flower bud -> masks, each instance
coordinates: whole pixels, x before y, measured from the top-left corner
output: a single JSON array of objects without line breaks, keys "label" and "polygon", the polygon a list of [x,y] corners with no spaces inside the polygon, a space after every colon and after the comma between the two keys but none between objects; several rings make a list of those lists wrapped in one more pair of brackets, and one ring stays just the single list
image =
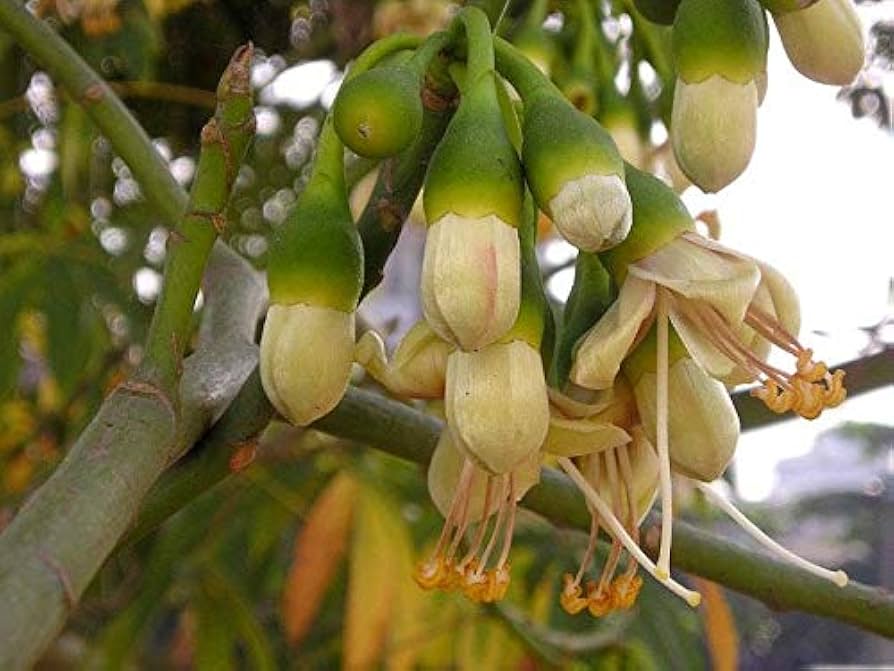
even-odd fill
[{"label": "flower bud", "polygon": [[[446,518],[453,502],[466,458],[464,453],[457,446],[450,431],[446,428],[441,433],[429,466],[427,479],[430,496],[441,514]],[[497,511],[501,502],[497,495],[493,495],[488,511],[483,510],[488,474],[477,469],[474,473],[468,500],[468,509],[471,515],[468,521],[472,523],[478,522]],[[540,455],[534,452],[513,470],[516,500],[521,500],[527,491],[540,481]]]},{"label": "flower bud", "polygon": [[528,181],[539,207],[548,214],[562,235],[571,243],[586,251],[597,251],[611,247],[623,240],[630,228],[632,216],[630,198],[625,185],[623,162],[612,138],[595,120],[575,109],[565,101],[554,95],[540,95],[526,105],[523,135],[524,139],[522,155]]},{"label": "flower bud", "polygon": [[865,52],[862,27],[851,0],[820,0],[806,8],[772,14],[790,62],[800,73],[820,83],[843,86],[849,84],[861,70],[864,62]]},{"label": "flower bud", "polygon": [[365,332],[353,349],[355,361],[364,367],[373,378],[394,394],[414,398],[438,399],[443,397],[448,354],[456,348],[437,336],[425,321],[420,321],[409,330],[397,348],[389,364],[383,341],[374,331]]},{"label": "flower bud", "polygon": [[[516,228],[521,221],[523,190],[520,163],[503,123],[495,86],[491,37],[488,26],[474,32],[476,49],[470,48],[469,68],[461,85],[461,102],[433,156],[426,176],[423,199],[426,218],[430,226],[424,252],[422,275],[422,302],[425,316],[437,334],[467,350],[482,347],[501,337],[513,324],[517,315],[520,297],[520,250]],[[470,23],[485,18],[477,11],[462,14]],[[481,47],[485,39],[490,50]]]},{"label": "flower bud", "polygon": [[675,89],[672,116],[672,142],[675,155],[683,172],[706,192],[716,192],[736,179],[745,169],[750,161],[755,145],[758,97],[758,90],[754,81],[744,84],[732,83],[718,74],[701,82],[689,84],[679,78]]},{"label": "flower bud", "polygon": [[268,311],[260,346],[261,374],[265,392],[279,412],[295,424],[306,425],[330,411],[343,395],[348,383],[353,358],[354,314],[362,287],[363,250],[350,213],[343,175],[343,148],[328,117],[319,142],[313,174],[298,202],[272,239],[267,271],[271,304]]},{"label": "flower bud", "polygon": [[448,357],[445,402],[447,422],[456,444],[476,465],[492,474],[506,474],[538,451],[546,435],[549,423],[548,396],[539,352],[526,341],[514,340],[507,343],[496,343],[474,352],[455,351]]},{"label": "flower bud", "polygon": [[359,155],[370,158],[384,158],[398,153],[408,146],[421,130],[423,113],[420,91],[420,75],[405,63],[387,65],[367,71],[346,81],[342,86],[334,102],[332,111],[336,130],[346,146]]},{"label": "flower bud", "polygon": [[432,329],[442,338],[467,350],[481,348],[503,336],[512,326],[518,314],[520,295],[520,251],[517,230],[493,215],[472,219],[450,213],[445,215],[429,228],[423,260],[421,290],[423,312]]},{"label": "flower bud", "polygon": [[305,426],[326,414],[340,401],[346,389],[351,371],[354,336],[354,313],[300,303],[289,305],[271,305],[268,311],[261,340],[260,370],[262,383],[267,396],[279,413],[296,425]]},{"label": "flower bud", "polygon": [[[713,481],[723,473],[733,456],[739,435],[739,419],[726,388],[719,382],[710,377],[699,364],[687,356],[681,356],[670,365],[668,375],[668,446],[670,458],[675,470],[688,477],[707,482]],[[656,375],[654,369],[654,347],[645,346],[652,361],[652,371],[644,371],[635,382],[631,379],[642,423],[650,440],[655,441],[657,412]],[[631,357],[637,357],[636,351]]]},{"label": "flower bud", "polygon": [[693,182],[706,191],[717,191],[733,181],[747,166],[754,149],[758,92],[756,81],[766,71],[767,29],[763,11],[756,0],[682,0],[674,22],[673,49],[678,78],[674,95],[671,129],[672,146],[681,168]]}]

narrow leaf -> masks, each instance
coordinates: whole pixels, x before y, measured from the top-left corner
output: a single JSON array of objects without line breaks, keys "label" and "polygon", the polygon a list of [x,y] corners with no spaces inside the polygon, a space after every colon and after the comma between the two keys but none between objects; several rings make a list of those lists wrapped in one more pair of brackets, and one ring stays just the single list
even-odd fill
[{"label": "narrow leaf", "polygon": [[316,616],[341,559],[345,553],[358,484],[348,472],[341,472],[333,478],[314,503],[296,539],[292,561],[282,595],[281,616],[287,639],[292,646],[298,645],[308,632]]},{"label": "narrow leaf", "polygon": [[723,590],[718,584],[701,578],[693,577],[697,589],[702,595],[703,601],[700,613],[702,617],[707,646],[712,662],[712,668],[716,671],[735,671],[738,667],[738,657],[739,639],[735,620]]}]

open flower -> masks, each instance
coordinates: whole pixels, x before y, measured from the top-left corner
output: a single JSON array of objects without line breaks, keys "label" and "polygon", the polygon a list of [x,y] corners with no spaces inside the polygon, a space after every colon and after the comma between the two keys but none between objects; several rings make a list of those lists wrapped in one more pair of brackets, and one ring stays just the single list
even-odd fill
[{"label": "open flower", "polygon": [[[492,602],[503,598],[510,582],[509,554],[514,528],[517,503],[531,487],[539,481],[540,456],[536,451],[514,468],[505,473],[495,475],[476,466],[457,446],[448,428],[441,435],[428,470],[429,491],[436,506],[445,518],[445,523],[440,537],[430,557],[418,566],[415,579],[423,589],[461,590],[467,597],[476,602]],[[473,527],[475,531],[464,550],[459,547],[465,536]],[[495,522],[489,531],[490,519],[495,516]]]},{"label": "open flower", "polygon": [[[643,430],[629,385],[620,376],[618,382],[607,396],[589,407],[569,400],[556,392],[552,393],[551,424],[544,450],[557,456],[559,463],[584,495],[591,513],[591,521],[588,545],[579,569],[575,575],[566,574],[560,600],[563,608],[572,615],[587,609],[596,618],[618,609],[629,609],[636,599],[643,580],[637,575],[639,564],[666,587],[692,605],[697,605],[700,597],[661,572],[639,547],[639,525],[654,502],[659,482],[659,464],[655,449]],[[601,527],[612,539],[611,548],[597,580],[583,582],[592,559]],[[619,577],[614,576],[625,548],[629,555],[625,569]]]},{"label": "open flower", "polygon": [[[622,362],[636,343],[643,338],[659,313],[666,313],[690,355],[714,377],[727,384],[756,381],[763,385],[752,392],[777,413],[791,410],[807,418],[816,418],[825,407],[837,407],[844,399],[843,371],[830,372],[822,362],[814,362],[812,351],[801,345],[795,336],[800,320],[797,298],[787,281],[773,268],[691,232],[685,232],[645,257],[629,265],[617,300],[598,323],[584,336],[577,351],[571,375],[577,385],[600,390],[610,386]],[[772,346],[792,355],[794,371],[787,372],[764,362]]]}]

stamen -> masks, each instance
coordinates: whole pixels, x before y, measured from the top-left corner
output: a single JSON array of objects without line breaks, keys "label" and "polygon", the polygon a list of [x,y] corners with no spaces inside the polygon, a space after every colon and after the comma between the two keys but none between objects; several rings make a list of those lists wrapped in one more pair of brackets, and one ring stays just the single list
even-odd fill
[{"label": "stamen", "polygon": [[725,319],[712,305],[701,305],[696,301],[676,300],[675,304],[688,318],[692,320],[722,353],[763,384],[762,388],[752,389],[751,395],[762,400],[770,410],[779,414],[792,410],[803,417],[810,419],[818,417],[825,408],[838,406],[847,396],[843,386],[843,374],[838,371],[830,373],[825,363],[814,361],[812,350],[806,348],[772,316],[753,305],[749,305],[744,320],[746,324],[773,344],[796,357],[795,373],[790,374],[772,366],[754,355],[750,349],[741,343]]},{"label": "stamen", "polygon": [[483,507],[481,512],[481,516],[476,533],[471,546],[469,550],[458,566],[458,570],[463,571],[468,564],[474,559],[480,549],[486,531],[489,524],[489,517],[488,513],[490,508],[493,488],[493,476],[487,476],[487,480]]},{"label": "stamen", "polygon": [[587,547],[578,572],[574,578],[573,583],[574,586],[579,586],[588,567],[591,562],[598,541],[599,523],[598,515],[591,515],[591,523]]},{"label": "stamen", "polygon": [[635,544],[621,524],[614,516],[610,509],[583,476],[571,460],[566,457],[559,457],[557,461],[561,467],[565,471],[589,502],[598,512],[602,522],[610,533],[621,542],[624,547],[640,564],[651,575],[673,593],[685,600],[692,607],[698,606],[701,600],[701,595],[684,587],[668,576],[659,576],[656,567],[639,546]]},{"label": "stamen", "polygon": [[[622,480],[627,497],[628,516],[627,527],[634,542],[639,543],[639,529],[637,515],[638,511],[633,486],[633,475],[627,446],[617,449],[618,459]],[[629,580],[636,574],[638,565],[629,555],[625,575]]]},{"label": "stamen", "polygon": [[430,558],[418,566],[414,576],[417,583],[422,589],[428,590],[437,588],[442,589],[449,589],[455,585],[455,571],[451,559],[444,555],[444,550],[448,543],[453,546],[455,540],[453,532],[463,525],[456,523],[457,515],[462,511],[463,516],[467,515],[470,493],[474,471],[474,467],[471,461],[466,458],[458,482],[457,489],[437,544]]},{"label": "stamen", "polygon": [[658,575],[662,578],[668,578],[670,574],[670,552],[672,536],[672,521],[673,517],[672,500],[672,489],[668,440],[668,386],[669,364],[668,341],[669,341],[667,308],[664,291],[659,289],[656,296],[657,322],[657,394],[656,433],[662,507],[661,516],[662,522],[659,555],[657,565]]},{"label": "stamen", "polygon": [[780,545],[761,530],[752,522],[728,500],[705,483],[696,482],[697,487],[707,498],[729,516],[757,541],[767,549],[784,559],[817,576],[830,581],[841,588],[848,584],[848,575],[842,570],[833,571],[816,565],[804,559]]}]

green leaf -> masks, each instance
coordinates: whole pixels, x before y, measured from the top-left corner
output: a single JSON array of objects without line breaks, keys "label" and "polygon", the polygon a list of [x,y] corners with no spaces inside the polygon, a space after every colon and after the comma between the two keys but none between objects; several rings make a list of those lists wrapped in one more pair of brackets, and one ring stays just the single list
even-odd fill
[{"label": "green leaf", "polygon": [[89,306],[80,292],[72,274],[66,264],[54,262],[47,265],[44,274],[45,291],[43,297],[42,307],[47,319],[47,356],[52,370],[64,395],[68,395],[84,374],[91,347]]}]

